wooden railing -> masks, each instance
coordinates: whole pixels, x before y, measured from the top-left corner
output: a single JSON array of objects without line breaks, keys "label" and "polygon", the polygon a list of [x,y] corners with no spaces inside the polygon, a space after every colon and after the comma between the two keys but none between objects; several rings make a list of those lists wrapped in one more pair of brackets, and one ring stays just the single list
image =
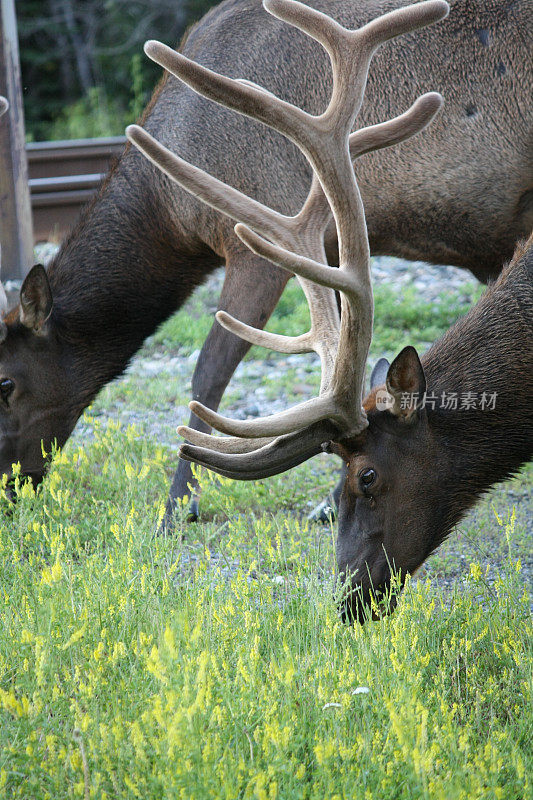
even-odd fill
[{"label": "wooden railing", "polygon": [[33,221],[33,235],[35,243],[45,241],[61,241],[73,225],[82,207],[90,200],[109,168],[114,158],[118,157],[122,151],[126,141],[125,137],[110,137],[110,138],[31,143],[26,146]]}]

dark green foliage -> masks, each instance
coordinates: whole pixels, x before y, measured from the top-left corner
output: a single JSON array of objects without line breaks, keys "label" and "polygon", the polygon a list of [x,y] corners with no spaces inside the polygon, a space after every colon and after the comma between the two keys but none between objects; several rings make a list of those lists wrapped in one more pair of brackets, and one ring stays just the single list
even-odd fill
[{"label": "dark green foliage", "polygon": [[188,25],[200,18],[212,4],[206,0],[73,0],[17,0],[16,4],[23,83],[23,91],[28,139],[36,140],[122,134],[126,124],[138,118],[161,72],[142,52],[144,40],[157,38],[172,46],[178,42]]}]

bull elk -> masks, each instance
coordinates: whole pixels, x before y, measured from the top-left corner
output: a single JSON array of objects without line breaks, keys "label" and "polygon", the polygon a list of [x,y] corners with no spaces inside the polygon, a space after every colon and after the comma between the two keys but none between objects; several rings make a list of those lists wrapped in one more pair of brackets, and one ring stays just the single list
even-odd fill
[{"label": "bull elk", "polygon": [[[424,94],[403,116],[350,133],[362,101],[371,55],[385,41],[445,17],[449,6],[442,0],[431,0],[390,12],[357,30],[349,30],[323,14],[292,0],[263,0],[266,10],[321,42],[331,58],[334,88],[327,109],[316,117],[280,99],[256,85],[215,74],[158,43],[147,44],[148,54],[201,94],[277,129],[299,146],[313,168],[311,189],[299,213],[287,217],[249,198],[179,158],[136,125],[127,129],[128,136],[164,173],[210,205],[238,221],[234,232],[251,251],[298,276],[310,305],[311,331],[291,339],[254,329],[222,311],[216,315],[220,324],[245,340],[287,353],[318,352],[321,361],[322,377],[319,397],[262,420],[229,420],[194,400],[189,406],[196,416],[227,436],[217,437],[184,426],[179,431],[190,443],[182,446],[181,456],[233,479],[254,480],[283,472],[326,449],[343,457],[347,474],[340,500],[337,556],[339,571],[349,588],[344,603],[345,617],[364,619],[372,589],[378,599],[388,592],[392,570],[398,570],[401,580],[418,568],[478,497],[494,483],[512,475],[533,453],[531,400],[533,389],[533,237],[516,251],[512,262],[469,314],[457,324],[420,359],[413,347],[406,347],[390,365],[381,359],[373,373],[371,394],[363,400],[364,375],[371,334],[373,306],[366,218],[351,163],[365,153],[396,144],[423,129],[442,104],[440,94]],[[331,214],[335,222],[339,246],[339,269],[327,265],[324,241]],[[341,321],[337,322],[334,289],[341,294]]]},{"label": "bull elk", "polygon": [[[0,354],[0,472],[9,473],[14,461],[38,483],[45,471],[41,441],[48,452],[54,440],[63,446],[81,413],[106,383],[121,373],[144,340],[224,261],[227,272],[218,308],[252,326],[263,328],[290,275],[247,248],[235,235],[229,218],[191,197],[130,147],[126,150],[47,271],[36,265],[22,287],[20,305],[4,317]],[[381,119],[400,114],[419,95],[437,86],[446,96],[446,107],[434,124],[413,141],[363,155],[358,162],[358,179],[365,206],[371,252],[463,266],[482,279],[497,275],[520,237],[526,236],[533,225],[530,96],[532,68],[528,43],[523,34],[530,22],[530,2],[456,0],[446,23],[384,44],[374,61],[367,100],[359,115],[363,125],[372,126]],[[275,132],[203,100],[168,74],[156,91],[143,119],[146,129],[172,150],[247,194],[285,214],[294,214],[306,198],[312,174],[297,147]],[[207,14],[184,40],[182,52],[212,69],[260,84],[314,115],[324,108],[331,89],[331,73],[321,45],[266,13],[258,0],[229,0]],[[215,322],[198,359],[192,386],[194,398],[215,410],[231,375],[250,345]],[[314,0],[315,5],[348,28],[359,28],[378,15],[406,4],[405,0]],[[176,499],[190,493],[191,472],[188,462],[181,461],[172,484],[164,524],[171,526]],[[331,264],[337,263],[336,228],[330,224],[324,239]],[[193,415],[190,425],[207,433],[208,426]]]}]

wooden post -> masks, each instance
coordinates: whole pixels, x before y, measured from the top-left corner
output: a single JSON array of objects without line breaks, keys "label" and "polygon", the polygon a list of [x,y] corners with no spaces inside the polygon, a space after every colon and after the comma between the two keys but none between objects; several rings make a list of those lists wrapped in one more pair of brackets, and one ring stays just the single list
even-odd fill
[{"label": "wooden post", "polygon": [[18,43],[14,0],[0,0],[0,95],[4,95],[9,101],[9,110],[0,118],[0,242],[2,250],[2,280],[22,280],[33,263],[33,246],[32,221],[27,164]]}]

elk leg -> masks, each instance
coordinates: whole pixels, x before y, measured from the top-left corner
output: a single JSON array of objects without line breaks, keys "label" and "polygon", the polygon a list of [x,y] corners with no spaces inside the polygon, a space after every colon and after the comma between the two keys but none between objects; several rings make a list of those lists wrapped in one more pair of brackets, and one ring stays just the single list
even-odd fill
[{"label": "elk leg", "polygon": [[[259,328],[263,328],[278,302],[288,279],[288,273],[274,266],[252,253],[238,249],[227,256],[225,278],[217,310],[224,310],[246,323]],[[192,398],[216,410],[227,385],[237,366],[250,348],[249,344],[223,328],[215,321],[201,350],[192,379]],[[179,499],[192,494],[188,517],[189,522],[196,520],[198,515],[198,501],[197,484],[192,474],[190,462],[180,460],[171,485],[160,532],[171,533],[174,527],[174,513]],[[189,426],[199,431],[210,432],[211,428],[191,413]]]}]

